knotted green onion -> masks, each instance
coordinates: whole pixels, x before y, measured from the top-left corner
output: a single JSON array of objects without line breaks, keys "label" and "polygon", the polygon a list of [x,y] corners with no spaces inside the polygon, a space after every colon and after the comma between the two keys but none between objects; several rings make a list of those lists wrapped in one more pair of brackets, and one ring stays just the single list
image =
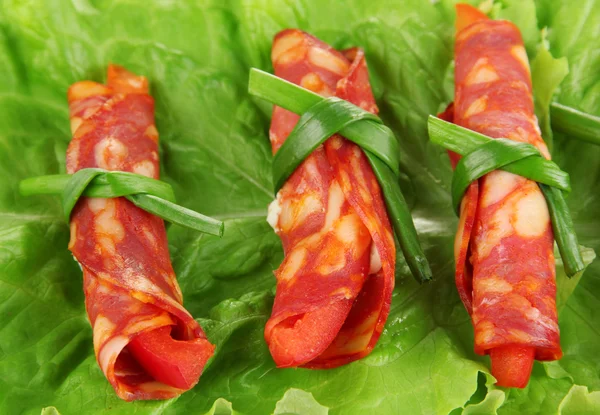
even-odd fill
[{"label": "knotted green onion", "polygon": [[[293,130],[273,158],[273,175],[276,193],[283,186],[289,177],[301,163],[307,155],[311,154],[315,149],[333,135],[359,120],[381,121],[377,116],[339,98],[332,97],[323,100],[310,107],[303,115]],[[361,147],[377,154],[386,154],[386,161],[398,170],[399,162],[396,157],[387,156],[397,148],[397,142],[390,134],[377,136],[375,140],[370,141],[362,136],[357,140],[352,140]]]},{"label": "knotted green onion", "polygon": [[20,193],[24,196],[44,194],[53,194],[62,196],[64,216],[69,220],[73,209],[80,197],[90,197],[105,198],[124,197],[142,209],[167,221],[205,233],[222,237],[224,226],[222,222],[175,204],[175,197],[171,186],[167,183],[141,175],[127,172],[111,171],[95,168],[80,169],[74,174],[65,174],[44,176],[29,178],[20,182]]},{"label": "knotted green onion", "polygon": [[433,116],[429,116],[428,129],[431,141],[463,156],[455,168],[452,184],[453,205],[458,213],[460,202],[468,186],[471,182],[496,169],[504,170],[538,182],[547,202],[556,241],[564,263],[566,274],[570,277],[585,268],[577,240],[569,210],[566,204],[563,193],[570,191],[570,183],[568,174],[564,172],[553,162],[544,158],[534,146],[505,139],[494,139],[445,121]]},{"label": "knotted green onion", "polygon": [[408,265],[414,277],[420,282],[431,280],[432,276],[430,268],[419,241],[410,212],[398,185],[399,165],[399,149],[398,144],[391,130],[384,125],[378,117],[346,101],[335,98],[325,98],[294,84],[257,69],[252,69],[250,73],[249,93],[302,116],[295,128],[275,155],[273,163],[273,176],[277,192],[298,165],[319,145],[325,141],[333,134],[338,133],[361,147],[370,163],[382,190],[391,222]]}]

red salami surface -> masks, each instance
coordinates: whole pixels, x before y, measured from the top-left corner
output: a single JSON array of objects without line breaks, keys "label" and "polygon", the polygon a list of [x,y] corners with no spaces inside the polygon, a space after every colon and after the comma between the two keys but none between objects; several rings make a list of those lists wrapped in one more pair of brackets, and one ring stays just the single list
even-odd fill
[{"label": "red salami surface", "polygon": [[[460,296],[471,315],[475,333],[475,351],[480,354],[491,354],[492,372],[502,386],[523,387],[527,384],[533,360],[555,360],[561,357],[555,298],[556,292],[552,229],[548,209],[543,195],[535,182],[503,171],[494,171],[471,185],[462,201],[459,226],[455,242],[456,282]],[[455,49],[455,103],[441,117],[493,138],[502,137],[535,145],[546,158],[550,157],[539,130],[534,112],[529,63],[518,28],[510,22],[490,20],[471,6],[459,5]]]},{"label": "red salami surface", "polygon": [[[394,282],[395,248],[391,227],[378,183],[366,158],[360,148],[336,134],[314,151],[299,167],[277,195],[277,200],[269,207],[269,221],[282,240],[286,259],[276,271],[277,292],[271,317],[265,327],[265,337],[272,355],[278,367],[293,367],[326,368],[339,366],[368,355],[379,338],[388,314]],[[272,50],[272,60],[276,75],[325,96],[337,96],[376,114],[377,109],[370,87],[367,68],[362,50],[356,48],[340,52],[300,30],[285,30],[275,37]],[[270,138],[274,154],[279,149],[298,121],[299,116],[275,106],[270,131]]]},{"label": "red salami surface", "polygon": [[[182,295],[171,265],[164,223],[161,219],[138,208],[124,198],[102,199],[82,198],[73,211],[70,224],[71,236],[69,248],[83,269],[86,308],[93,330],[94,349],[99,365],[119,397],[126,400],[147,399],[167,399],[178,395],[196,384],[204,366],[214,349],[198,324],[182,305]],[[154,124],[154,103],[149,94],[146,78],[134,75],[112,64],[108,70],[107,85],[86,81],[76,83],[69,89],[68,96],[73,137],[67,152],[67,169],[70,174],[82,168],[97,167],[108,170],[129,171],[157,179],[159,175],[158,150],[158,133]]]}]

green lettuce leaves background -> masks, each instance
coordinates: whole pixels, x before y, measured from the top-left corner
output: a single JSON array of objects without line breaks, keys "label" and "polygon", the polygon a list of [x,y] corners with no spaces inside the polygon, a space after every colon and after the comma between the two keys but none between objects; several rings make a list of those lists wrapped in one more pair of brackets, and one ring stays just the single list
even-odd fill
[{"label": "green lettuce leaves background", "polygon": [[[452,61],[454,1],[392,0],[365,1],[261,0],[146,1],[142,0],[3,0],[0,11],[0,414],[39,414],[43,407],[55,407],[60,413],[153,414],[284,414],[419,414],[587,414],[600,413],[600,262],[594,261],[559,312],[565,358],[558,362],[535,364],[530,385],[522,391],[494,388],[486,359],[473,354],[471,323],[454,289],[452,243],[456,220],[450,204],[450,167],[445,152],[427,141],[426,118],[452,99],[447,75]],[[270,106],[249,98],[245,87],[250,66],[270,70],[270,43],[275,32],[288,27],[301,27],[339,48],[357,44],[366,49],[374,91],[384,120],[396,132],[402,147],[402,185],[437,281],[418,287],[400,259],[390,318],[377,347],[368,358],[334,370],[275,369],[263,339],[263,326],[271,311],[275,282],[272,272],[283,258],[280,243],[266,223],[266,208],[272,197],[268,135]],[[85,79],[103,80],[107,63],[115,62],[150,78],[161,140],[162,176],[174,186],[179,203],[226,221],[226,235],[220,240],[173,226],[169,230],[170,249],[188,309],[201,323],[218,350],[195,389],[169,401],[124,403],[117,398],[95,362],[81,285],[81,273],[66,248],[69,235],[57,197],[21,198],[17,192],[17,181],[29,176],[64,172],[65,149],[70,139],[66,90],[74,82]],[[493,12],[520,25],[530,54],[534,54],[540,41],[539,29],[547,25],[550,50],[555,57],[567,57],[570,71],[555,97],[560,102],[600,116],[600,1],[530,1],[502,0]],[[573,191],[568,199],[581,243],[600,253],[600,148],[555,133],[553,154],[558,164],[572,175]],[[564,283],[559,289],[563,301],[574,287]]]}]

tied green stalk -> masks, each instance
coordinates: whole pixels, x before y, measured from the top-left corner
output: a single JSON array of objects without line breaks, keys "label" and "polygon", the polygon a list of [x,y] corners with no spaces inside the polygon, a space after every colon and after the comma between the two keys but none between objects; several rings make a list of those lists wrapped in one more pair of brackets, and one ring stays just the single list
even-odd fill
[{"label": "tied green stalk", "polygon": [[302,116],[273,159],[273,178],[276,193],[297,167],[316,148],[334,134],[338,133],[361,147],[370,164],[382,190],[391,222],[408,265],[414,277],[421,283],[432,279],[430,267],[418,239],[417,233],[408,207],[398,185],[399,167],[399,146],[391,130],[383,124],[380,118],[346,101],[334,97],[324,98],[299,86],[257,69],[252,69],[250,73],[249,93]]},{"label": "tied green stalk", "polygon": [[500,169],[538,182],[547,202],[555,237],[565,268],[566,275],[571,277],[586,268],[580,251],[569,210],[563,194],[571,190],[569,175],[563,171],[553,162],[544,158],[534,146],[505,139],[494,139],[430,115],[428,122],[428,130],[431,141],[463,156],[455,168],[452,184],[452,194],[453,204],[457,212],[464,193],[471,182],[496,169]]},{"label": "tied green stalk", "polygon": [[96,168],[82,169],[71,175],[65,174],[44,176],[29,178],[19,182],[20,193],[24,196],[46,194],[62,196],[64,216],[69,220],[73,209],[80,197],[112,198],[119,197],[124,197],[142,209],[167,221],[205,233],[218,236],[223,236],[224,226],[222,222],[176,204],[172,187],[167,183],[134,173],[113,171],[108,171]]},{"label": "tied green stalk", "polygon": [[550,105],[551,124],[553,128],[574,138],[594,144],[600,145],[600,118],[577,110],[567,106],[555,102]]}]

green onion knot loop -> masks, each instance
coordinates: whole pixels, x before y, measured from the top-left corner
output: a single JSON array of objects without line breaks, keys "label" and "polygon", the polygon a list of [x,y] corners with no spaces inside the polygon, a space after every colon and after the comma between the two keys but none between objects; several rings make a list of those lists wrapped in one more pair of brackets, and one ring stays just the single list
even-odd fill
[{"label": "green onion knot loop", "polygon": [[502,138],[494,139],[429,115],[428,126],[429,136],[431,141],[462,156],[456,167],[452,182],[452,201],[455,212],[459,212],[462,198],[470,183],[490,172],[499,169],[518,175],[537,182],[546,199],[550,215],[555,238],[564,263],[567,275],[571,277],[585,268],[574,229],[572,219],[563,194],[571,191],[569,175],[550,160],[545,159],[533,145]]},{"label": "green onion knot loop", "polygon": [[222,237],[224,226],[222,222],[175,204],[175,198],[172,188],[168,183],[130,172],[112,171],[96,168],[84,168],[72,174],[51,175],[29,178],[19,182],[20,193],[24,196],[47,194],[61,195],[63,204],[63,213],[69,222],[72,211],[80,197],[109,198],[124,197],[138,207],[167,221],[205,233]]},{"label": "green onion knot loop", "polygon": [[273,159],[273,180],[276,193],[294,171],[315,149],[333,135],[338,133],[356,144],[362,149],[370,164],[382,190],[391,223],[410,270],[419,283],[432,280],[430,267],[420,244],[409,209],[399,187],[400,163],[398,142],[389,128],[385,126],[379,117],[347,101],[335,97],[325,98],[308,90],[270,74],[253,68],[250,73],[249,86],[250,94],[263,99],[301,116],[296,126],[279,149]]}]

